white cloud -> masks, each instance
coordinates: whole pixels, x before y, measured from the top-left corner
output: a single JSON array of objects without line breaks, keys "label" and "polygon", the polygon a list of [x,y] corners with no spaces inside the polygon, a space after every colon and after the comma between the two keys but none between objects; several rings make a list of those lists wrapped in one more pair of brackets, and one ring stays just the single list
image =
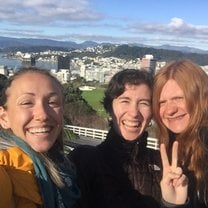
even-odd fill
[{"label": "white cloud", "polygon": [[205,48],[208,43],[207,39],[208,35],[208,26],[204,25],[193,25],[178,17],[174,17],[166,23],[144,22],[140,22],[129,24],[134,18],[128,18],[104,14],[96,10],[100,7],[96,7],[96,5],[92,5],[93,1],[89,0],[20,0],[0,0],[0,35],[3,36],[33,38],[45,38],[57,40],[63,40],[81,42],[81,41],[90,40],[100,42],[131,43],[139,43],[153,45],[170,44],[195,46],[200,45]]},{"label": "white cloud", "polygon": [[52,23],[53,21],[58,22],[64,21],[83,20],[96,20],[102,18],[102,15],[99,13],[90,5],[89,0],[32,0],[34,1],[26,0],[21,1],[17,0],[10,0],[4,1],[0,0],[0,21],[7,21],[15,23],[19,23],[21,22],[25,24],[38,23]]},{"label": "white cloud", "polygon": [[173,18],[172,18],[170,23],[167,25],[170,27],[176,28],[180,28],[187,25],[185,23],[182,19],[175,17]]},{"label": "white cloud", "polygon": [[149,23],[139,23],[129,26],[129,28],[133,30],[134,33],[139,33],[137,32],[143,33],[156,34],[165,35],[169,35],[177,37],[196,38],[206,38],[207,40],[208,32],[208,26],[199,25],[195,25],[186,23],[183,19],[175,17],[171,19],[169,23],[165,24]]}]

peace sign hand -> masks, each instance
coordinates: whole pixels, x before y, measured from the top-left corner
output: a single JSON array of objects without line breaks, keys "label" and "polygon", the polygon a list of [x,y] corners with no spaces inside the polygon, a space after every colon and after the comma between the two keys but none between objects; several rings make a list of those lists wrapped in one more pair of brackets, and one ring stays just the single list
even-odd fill
[{"label": "peace sign hand", "polygon": [[163,169],[163,174],[162,178],[161,183],[160,182],[161,188],[162,196],[164,200],[170,203],[177,204],[183,204],[185,203],[187,199],[188,185],[188,181],[187,177],[183,174],[183,172],[181,168],[177,166],[178,156],[178,143],[176,140],[173,144],[172,149],[172,160],[171,165],[169,162],[165,146],[164,144],[161,144],[160,148],[160,152],[162,161]]}]

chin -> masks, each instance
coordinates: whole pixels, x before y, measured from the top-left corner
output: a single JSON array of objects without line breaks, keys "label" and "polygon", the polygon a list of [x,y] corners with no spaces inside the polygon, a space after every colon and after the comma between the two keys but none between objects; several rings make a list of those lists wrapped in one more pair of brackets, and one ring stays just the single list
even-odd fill
[{"label": "chin", "polygon": [[44,152],[48,152],[51,147],[52,146],[48,147],[49,146],[45,147],[46,146],[42,147],[39,146],[39,147],[32,148],[37,152],[44,153]]},{"label": "chin", "polygon": [[133,136],[135,137],[130,136],[129,137],[125,137],[124,136],[125,140],[130,141],[136,140],[138,136]]},{"label": "chin", "polygon": [[179,134],[184,131],[184,129],[180,129],[176,128],[173,129],[172,127],[172,129],[170,128],[171,131],[176,134]]}]

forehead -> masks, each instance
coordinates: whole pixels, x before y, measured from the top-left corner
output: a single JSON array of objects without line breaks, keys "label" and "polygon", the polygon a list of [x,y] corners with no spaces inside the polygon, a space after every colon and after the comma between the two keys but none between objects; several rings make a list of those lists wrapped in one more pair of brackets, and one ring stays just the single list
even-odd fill
[{"label": "forehead", "polygon": [[144,83],[136,84],[126,83],[124,86],[125,89],[132,89],[141,88],[146,87],[144,88],[149,88],[150,91],[150,89],[148,85]]},{"label": "forehead", "polygon": [[151,89],[146,84],[142,84],[136,85],[126,84],[125,87],[125,89],[122,95],[126,95],[128,94],[129,96],[136,97],[146,97],[144,98],[149,97],[147,98],[151,97]]},{"label": "forehead", "polygon": [[61,89],[58,83],[53,79],[49,76],[45,74],[43,74],[36,72],[28,72],[23,74],[22,74],[15,78],[12,82],[10,86],[7,91],[8,92],[13,94],[14,91],[14,93],[28,91],[28,90],[31,91],[41,92],[51,90],[51,91],[55,91],[61,93]]},{"label": "forehead", "polygon": [[182,95],[184,94],[183,91],[176,81],[172,79],[169,79],[165,84],[162,89],[161,92],[160,97],[161,99],[166,98],[168,98],[174,96]]}]

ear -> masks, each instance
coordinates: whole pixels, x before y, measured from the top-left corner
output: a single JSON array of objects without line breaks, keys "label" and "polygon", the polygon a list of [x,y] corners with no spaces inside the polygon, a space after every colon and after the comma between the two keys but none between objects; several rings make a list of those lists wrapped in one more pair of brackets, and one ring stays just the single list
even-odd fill
[{"label": "ear", "polygon": [[0,123],[1,127],[5,129],[9,129],[10,127],[9,123],[8,114],[5,108],[1,106],[0,107]]}]

